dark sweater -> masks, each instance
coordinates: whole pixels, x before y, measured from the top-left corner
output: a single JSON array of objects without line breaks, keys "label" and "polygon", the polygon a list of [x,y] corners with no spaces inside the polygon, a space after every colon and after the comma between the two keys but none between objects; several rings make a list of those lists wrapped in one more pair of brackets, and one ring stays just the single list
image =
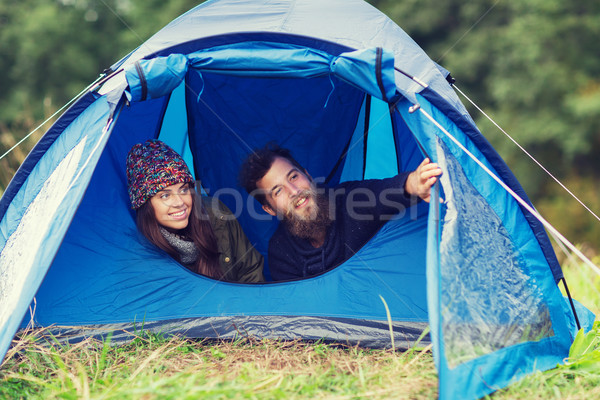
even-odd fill
[{"label": "dark sweater", "polygon": [[330,194],[329,199],[335,199],[335,219],[328,229],[324,244],[318,248],[313,247],[307,239],[292,236],[284,224],[281,222],[269,242],[268,255],[269,267],[274,281],[285,280],[311,276],[321,273],[338,265],[352,256],[389,220],[417,201],[404,193],[403,188],[409,173],[402,173],[392,178],[375,180],[345,182],[327,191],[333,191],[334,197]]}]

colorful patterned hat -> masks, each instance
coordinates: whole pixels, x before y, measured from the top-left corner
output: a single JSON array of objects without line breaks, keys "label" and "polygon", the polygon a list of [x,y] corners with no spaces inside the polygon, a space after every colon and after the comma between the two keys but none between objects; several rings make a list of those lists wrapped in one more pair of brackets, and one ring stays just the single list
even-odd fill
[{"label": "colorful patterned hat", "polygon": [[195,182],[185,162],[180,155],[162,141],[151,139],[142,144],[140,143],[133,146],[128,155],[126,163],[127,169],[128,190],[133,209],[137,209],[142,205],[151,197],[165,188],[178,183]]}]

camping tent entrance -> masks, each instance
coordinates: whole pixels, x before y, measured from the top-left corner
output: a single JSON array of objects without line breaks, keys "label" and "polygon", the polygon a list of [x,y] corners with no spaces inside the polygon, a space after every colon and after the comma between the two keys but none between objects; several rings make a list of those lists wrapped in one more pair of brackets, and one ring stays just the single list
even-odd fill
[{"label": "camping tent entrance", "polygon": [[[317,335],[355,343],[365,341],[368,335],[357,335],[334,321],[359,327],[366,323],[379,325],[379,346],[390,345],[385,307],[380,296],[386,300],[398,330],[396,343],[414,343],[424,329],[427,321],[425,275],[426,205],[406,213],[385,227],[370,244],[342,266],[319,277],[297,282],[248,285],[221,283],[193,274],[147,243],[137,232],[126,192],[124,158],[133,144],[158,136],[183,153],[193,154],[193,168],[204,189],[228,205],[241,222],[252,241],[265,250],[268,235],[256,230],[264,225],[263,231],[272,230],[277,222],[261,210],[237,185],[235,179],[240,162],[250,150],[276,138],[281,145],[292,148],[296,157],[312,171],[324,171],[319,175],[329,175],[338,159],[346,151],[336,176],[350,177],[355,168],[345,167],[367,154],[367,161],[360,161],[359,174],[375,177],[392,176],[398,169],[396,160],[418,160],[414,154],[395,155],[396,146],[380,145],[381,137],[393,145],[398,138],[391,131],[392,126],[406,126],[399,120],[393,123],[387,105],[345,82],[328,76],[313,78],[279,80],[190,71],[182,84],[159,98],[138,102],[133,101],[119,112],[109,139],[81,203],[36,298],[36,322],[42,325],[54,324],[71,326],[145,321],[145,326],[176,326],[175,320],[190,318],[199,326],[213,324],[224,315],[268,318],[271,323],[270,336],[290,335],[291,327],[276,321],[303,316],[328,318],[329,329],[319,328]],[[242,327],[230,325],[226,331],[196,330],[204,335],[225,336]],[[385,158],[395,160],[387,171],[379,166]],[[264,330],[255,332],[243,326],[246,333],[264,336]],[[71,305],[84,303],[85,307],[78,311]],[[294,93],[291,99],[284,99],[283,93]],[[413,146],[405,145],[404,149],[417,148],[413,138]],[[378,145],[385,151],[371,152]],[[182,121],[190,121],[188,130]],[[346,145],[356,139],[358,144]]]},{"label": "camping tent entrance", "polygon": [[[442,397],[478,397],[506,384],[516,375],[553,366],[567,356],[574,329],[573,316],[555,284],[561,273],[544,231],[487,175],[440,131],[440,127],[471,151],[515,191],[523,193],[513,175],[476,128],[444,78],[443,72],[397,26],[360,1],[318,0],[278,1],[275,8],[255,0],[244,2],[207,1],[173,23],[113,67],[124,69],[109,78],[99,92],[85,95],[57,122],[28,158],[1,201],[0,301],[8,307],[0,313],[2,355],[35,294],[35,322],[41,325],[91,325],[97,334],[106,329],[147,326],[157,330],[205,335],[210,329],[195,328],[206,322],[216,336],[236,334],[243,330],[237,322],[250,324],[243,332],[264,337],[279,337],[288,331],[306,338],[323,337],[347,341],[376,337],[377,345],[388,346],[386,302],[396,329],[396,342],[412,342],[430,321]],[[243,157],[272,139],[293,150],[296,157],[313,175],[332,185],[342,180],[390,176],[399,171],[414,169],[425,153],[445,169],[430,210],[425,203],[385,225],[374,238],[341,266],[311,279],[253,285],[219,282],[193,274],[139,237],[126,191],[125,157],[132,145],[159,136],[185,155],[205,190],[229,206],[259,250],[265,252],[267,242],[277,223],[238,187],[235,176]],[[230,52],[244,52],[239,64],[231,62]],[[393,69],[414,73],[416,81]],[[439,126],[424,118],[425,112],[439,122]],[[243,64],[252,52],[254,62]]]}]

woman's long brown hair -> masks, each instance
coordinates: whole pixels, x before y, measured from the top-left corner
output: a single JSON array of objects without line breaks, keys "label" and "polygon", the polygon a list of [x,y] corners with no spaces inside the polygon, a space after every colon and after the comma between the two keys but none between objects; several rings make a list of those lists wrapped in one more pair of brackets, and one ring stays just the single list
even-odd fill
[{"label": "woman's long brown hair", "polygon": [[[193,202],[192,209],[187,227],[177,233],[185,236],[193,241],[200,253],[196,264],[190,269],[194,272],[201,274],[206,275],[215,279],[221,279],[223,275],[219,262],[219,254],[216,236],[213,229],[201,199],[197,196],[195,191],[191,190]],[[181,257],[177,250],[172,246],[168,242],[160,232],[160,226],[155,217],[155,212],[149,198],[137,211],[136,220],[137,227],[144,236],[152,243],[166,252],[177,261],[181,263]]]}]

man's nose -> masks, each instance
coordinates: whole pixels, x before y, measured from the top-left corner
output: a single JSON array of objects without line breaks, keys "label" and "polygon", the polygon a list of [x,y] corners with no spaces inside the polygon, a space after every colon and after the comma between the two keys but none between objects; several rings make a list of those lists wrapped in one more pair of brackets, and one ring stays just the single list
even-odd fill
[{"label": "man's nose", "polygon": [[289,183],[288,188],[288,192],[289,190],[290,197],[293,197],[300,193],[302,189],[294,184],[293,183]]}]

